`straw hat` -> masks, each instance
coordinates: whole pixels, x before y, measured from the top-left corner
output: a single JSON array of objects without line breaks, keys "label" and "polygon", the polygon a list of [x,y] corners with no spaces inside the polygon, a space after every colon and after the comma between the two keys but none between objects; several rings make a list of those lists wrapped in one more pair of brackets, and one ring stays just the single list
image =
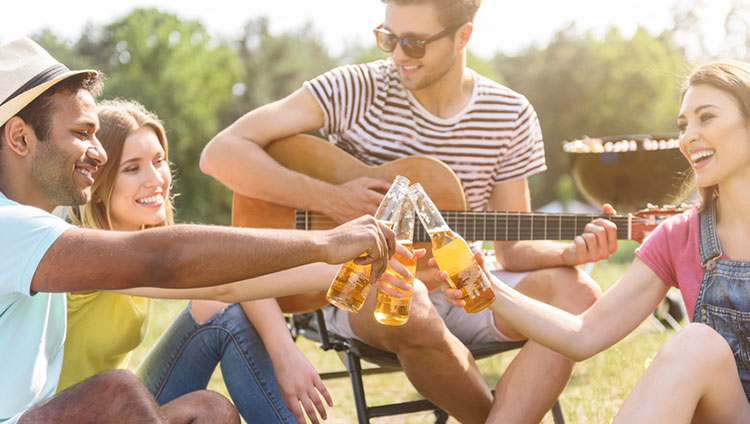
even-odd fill
[{"label": "straw hat", "polygon": [[56,60],[38,44],[27,38],[22,38],[0,45],[0,126],[6,122],[53,85],[62,80],[81,73],[96,73],[92,70],[72,71]]}]

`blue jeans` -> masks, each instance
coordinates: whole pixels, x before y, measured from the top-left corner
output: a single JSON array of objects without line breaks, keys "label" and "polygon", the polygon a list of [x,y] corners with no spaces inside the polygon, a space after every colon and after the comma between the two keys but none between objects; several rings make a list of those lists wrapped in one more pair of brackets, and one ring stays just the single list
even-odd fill
[{"label": "blue jeans", "polygon": [[200,324],[195,321],[188,305],[175,319],[161,336],[135,372],[161,405],[190,392],[205,389],[216,367],[220,363],[224,381],[232,400],[247,423],[297,423],[294,415],[286,406],[279,390],[272,363],[259,334],[249,321],[239,304],[232,304],[217,313],[208,320]]}]

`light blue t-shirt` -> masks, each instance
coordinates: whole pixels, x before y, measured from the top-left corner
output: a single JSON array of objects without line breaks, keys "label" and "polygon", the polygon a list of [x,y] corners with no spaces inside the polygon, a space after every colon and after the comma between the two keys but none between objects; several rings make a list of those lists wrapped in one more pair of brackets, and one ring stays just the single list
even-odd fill
[{"label": "light blue t-shirt", "polygon": [[55,394],[62,363],[66,323],[66,299],[64,293],[31,293],[30,285],[37,267],[47,250],[62,233],[73,227],[62,220],[40,209],[20,204],[8,199],[0,192],[0,423]]}]

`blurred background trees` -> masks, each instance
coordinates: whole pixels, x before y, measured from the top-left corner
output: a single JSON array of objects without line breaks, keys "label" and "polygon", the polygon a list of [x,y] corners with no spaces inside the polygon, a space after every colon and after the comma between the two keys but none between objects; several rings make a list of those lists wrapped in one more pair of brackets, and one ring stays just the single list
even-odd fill
[{"label": "blurred background trees", "polygon": [[625,38],[615,28],[611,28],[602,39],[595,38],[591,33],[577,34],[573,27],[559,30],[546,47],[529,49],[514,56],[496,55],[493,64],[508,86],[525,95],[536,108],[542,127],[549,170],[530,179],[533,207],[539,207],[560,196],[556,192],[557,183],[568,171],[568,159],[562,148],[563,141],[579,139],[584,136],[598,137],[613,135],[675,132],[679,89],[686,67],[682,52],[673,42],[669,34],[652,35],[640,27],[631,38]]},{"label": "blurred background trees", "polygon": [[[385,57],[374,45],[349,44],[342,54],[332,55],[317,34],[314,22],[281,34],[271,34],[267,18],[250,19],[236,38],[224,40],[209,33],[200,21],[186,20],[160,10],[138,8],[108,24],[88,25],[77,40],[66,40],[45,29],[33,37],[56,57],[72,68],[101,68],[107,76],[103,98],[133,97],[158,114],[166,126],[176,177],[178,221],[223,224],[230,223],[231,192],[197,168],[201,149],[217,132],[251,109],[281,98],[300,87],[302,82],[341,64],[367,61]],[[612,27],[601,38],[570,25],[561,28],[546,46],[530,47],[514,55],[498,53],[489,59],[468,53],[469,67],[527,96],[538,112],[544,135],[549,171],[530,179],[534,208],[555,200],[567,201],[577,196],[569,175],[568,159],[561,149],[562,142],[589,136],[674,132],[679,90],[683,78],[693,63],[716,58],[750,59],[750,0],[733,0],[724,22],[726,36],[721,49],[711,50],[700,20],[702,8],[711,7],[706,0],[685,0],[673,12],[674,28],[657,35],[641,27],[631,36],[625,36]]]}]

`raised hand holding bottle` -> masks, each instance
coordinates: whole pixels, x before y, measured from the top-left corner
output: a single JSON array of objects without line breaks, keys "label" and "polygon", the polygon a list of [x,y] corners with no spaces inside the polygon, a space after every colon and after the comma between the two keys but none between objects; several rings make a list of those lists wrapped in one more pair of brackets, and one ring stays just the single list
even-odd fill
[{"label": "raised hand holding bottle", "polygon": [[452,231],[446,223],[439,211],[424,191],[420,184],[414,184],[408,189],[415,204],[416,211],[431,240],[433,256],[439,268],[447,272],[449,284],[463,293],[462,299],[467,303],[464,308],[467,313],[475,313],[489,306],[496,297],[487,277],[477,263],[468,245],[460,235]]},{"label": "raised hand holding bottle", "polygon": [[[357,265],[352,260],[341,266],[326,295],[327,301],[337,307],[348,312],[355,313],[362,307],[370,290],[371,284],[369,279],[370,271],[370,265]],[[403,202],[409,202],[407,191],[410,181],[402,176],[397,176],[381,202],[374,217],[393,229],[393,221]]]},{"label": "raised hand holding bottle", "polygon": [[[404,297],[398,298],[391,296],[378,289],[376,304],[374,311],[374,316],[377,321],[383,324],[395,326],[404,324],[408,321],[411,298],[411,291],[406,291],[397,289]],[[402,205],[396,215],[393,228],[397,243],[405,247],[413,254],[413,236],[415,216],[414,213],[414,205],[410,198],[402,203]],[[409,270],[413,277],[416,273],[416,258],[409,259],[397,253],[393,256]],[[398,275],[390,267],[385,271],[393,275]],[[405,282],[411,286],[413,283],[413,278]]]}]

